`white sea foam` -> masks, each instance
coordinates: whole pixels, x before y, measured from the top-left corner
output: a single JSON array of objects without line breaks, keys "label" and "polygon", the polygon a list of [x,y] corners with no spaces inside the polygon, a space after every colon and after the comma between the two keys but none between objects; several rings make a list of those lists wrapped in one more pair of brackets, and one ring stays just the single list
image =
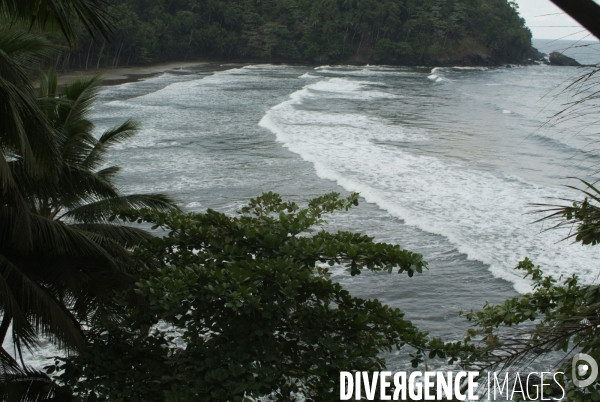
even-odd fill
[{"label": "white sea foam", "polygon": [[[313,84],[305,88],[307,92],[319,93],[326,94],[327,97],[336,98],[368,99],[382,98],[393,99],[400,98],[400,96],[378,90],[387,87],[383,83],[371,81],[366,81],[350,80],[342,78],[331,78],[333,79],[323,80]],[[304,96],[311,96],[309,93]],[[374,89],[367,90],[369,87]]]},{"label": "white sea foam", "polygon": [[431,70],[430,74],[427,78],[434,81],[438,82],[442,80],[442,77],[440,77],[440,72],[444,69],[440,67],[436,67]]},{"label": "white sea foam", "polygon": [[416,226],[428,232],[443,235],[470,258],[487,263],[493,275],[513,282],[519,292],[529,291],[529,286],[513,268],[526,255],[542,266],[547,273],[555,275],[577,273],[586,282],[595,281],[597,273],[595,267],[599,255],[598,250],[557,242],[564,234],[552,231],[540,233],[542,226],[530,224],[532,217],[524,214],[531,203],[544,202],[545,197],[569,197],[561,188],[536,186],[519,177],[479,170],[457,161],[413,153],[399,146],[386,146],[382,141],[410,141],[410,131],[406,128],[359,114],[343,114],[297,107],[306,102],[326,104],[340,98],[369,100],[377,95],[377,89],[364,83],[338,78],[308,85],[290,96],[289,100],[270,109],[258,124],[273,132],[283,145],[313,164],[319,177],[335,181],[347,190],[360,192],[367,202],[374,203],[394,216],[404,219],[407,224]]},{"label": "white sea foam", "polygon": [[338,76],[342,75],[345,77],[357,77],[390,76],[403,76],[420,75],[423,73],[408,70],[401,68],[375,68],[374,66],[359,68],[348,66],[350,67],[328,68],[323,68],[318,70],[317,73],[321,76]]},{"label": "white sea foam", "polygon": [[489,69],[490,68],[484,67],[479,67],[461,66],[455,66],[450,68],[457,70],[474,70],[485,71]]}]

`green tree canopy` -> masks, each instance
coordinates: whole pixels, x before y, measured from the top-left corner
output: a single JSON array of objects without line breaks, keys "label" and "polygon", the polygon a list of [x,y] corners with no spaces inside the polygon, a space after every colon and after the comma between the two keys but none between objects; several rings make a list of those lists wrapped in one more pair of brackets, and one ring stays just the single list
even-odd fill
[{"label": "green tree canopy", "polygon": [[[137,293],[147,299],[148,310],[133,308],[123,325],[97,327],[87,352],[70,359],[61,359],[48,371],[60,373],[58,381],[64,391],[74,392],[82,400],[132,400],[153,401],[176,400],[212,401],[240,401],[265,396],[288,401],[294,393],[313,401],[338,400],[339,372],[343,370],[377,371],[386,367],[380,352],[408,346],[414,351],[413,365],[419,365],[426,350],[430,357],[453,358],[465,347],[460,343],[446,344],[418,330],[399,309],[386,306],[378,301],[354,297],[330,279],[329,267],[340,263],[353,275],[359,275],[363,269],[412,274],[421,272],[427,266],[421,256],[394,245],[374,242],[372,237],[346,232],[312,231],[324,222],[321,216],[357,204],[358,194],[342,200],[337,193],[312,200],[306,208],[282,200],[277,194],[267,193],[254,200],[235,217],[209,210],[201,214],[146,212],[121,214],[121,218],[133,221],[140,219],[168,231],[167,235],[142,244],[135,254],[152,270],[140,277],[135,287]],[[170,330],[155,328],[148,332],[148,327],[162,322],[171,324]]]},{"label": "green tree canopy", "polygon": [[364,0],[346,1],[270,0],[254,1],[222,0],[121,0],[113,2],[118,10],[116,23],[120,31],[112,43],[97,43],[90,38],[81,40],[77,49],[62,59],[65,67],[87,68],[91,66],[113,67],[118,65],[200,58],[259,61],[298,61],[314,63],[331,62],[413,64],[477,64],[524,61],[531,48],[531,34],[513,6],[505,0]]}]

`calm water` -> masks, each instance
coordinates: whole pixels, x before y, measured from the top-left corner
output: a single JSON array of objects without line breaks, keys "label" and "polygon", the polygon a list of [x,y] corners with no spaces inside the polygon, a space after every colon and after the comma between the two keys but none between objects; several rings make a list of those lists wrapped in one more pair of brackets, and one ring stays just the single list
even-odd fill
[{"label": "calm water", "polygon": [[[357,295],[376,299],[401,308],[421,327],[449,340],[461,339],[468,324],[456,315],[458,310],[481,307],[485,301],[498,302],[528,290],[530,285],[512,268],[527,255],[551,275],[578,273],[587,284],[596,281],[599,250],[559,241],[566,233],[544,232],[544,225],[531,223],[540,216],[530,214],[532,203],[555,202],[550,197],[571,198],[579,196],[563,186],[577,183],[565,177],[592,177],[600,162],[593,115],[558,125],[548,124],[548,119],[568,102],[571,91],[561,93],[565,83],[584,71],[578,68],[538,66],[503,68],[429,68],[326,66],[317,67],[261,65],[257,66],[201,65],[193,69],[173,71],[149,80],[104,88],[93,112],[99,131],[133,118],[144,123],[141,134],[113,150],[110,161],[123,166],[120,184],[124,193],[165,192],[175,196],[188,210],[201,211],[211,208],[230,213],[261,192],[274,191],[300,203],[327,192],[361,192],[361,205],[353,211],[330,218],[330,228],[359,231],[423,254],[431,269],[418,277],[366,273],[353,278],[339,269],[333,276]],[[573,49],[585,55],[585,64],[597,61],[595,46]],[[544,52],[569,46],[565,42],[535,43]],[[391,357],[390,369],[399,368],[405,361]]]}]

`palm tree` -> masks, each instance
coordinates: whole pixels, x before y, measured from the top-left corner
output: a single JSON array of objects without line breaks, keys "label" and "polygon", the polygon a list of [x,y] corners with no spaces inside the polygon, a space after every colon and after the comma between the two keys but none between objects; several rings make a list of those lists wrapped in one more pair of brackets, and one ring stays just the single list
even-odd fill
[{"label": "palm tree", "polygon": [[52,174],[59,164],[59,157],[52,131],[38,105],[29,78],[41,60],[58,49],[40,34],[17,28],[7,30],[0,28],[0,195],[0,206],[22,207],[22,201],[9,172],[8,161],[17,158],[22,159],[30,175]]},{"label": "palm tree", "polygon": [[[21,201],[8,171],[7,161],[15,157],[22,158],[31,173],[44,174],[51,177],[59,165],[54,139],[44,118],[36,104],[30,78],[32,72],[39,68],[40,61],[57,51],[58,47],[50,42],[41,32],[32,28],[42,28],[59,29],[71,45],[75,39],[74,26],[77,21],[95,38],[98,34],[108,39],[113,31],[105,0],[2,0],[0,6],[0,206],[8,205],[17,208],[22,221],[28,219],[23,214]],[[21,225],[21,240],[29,231],[27,225]]]},{"label": "palm tree", "polygon": [[[64,349],[81,350],[86,342],[81,324],[95,319],[110,318],[115,308],[110,301],[119,284],[126,283],[132,262],[127,248],[148,237],[143,231],[108,224],[101,217],[114,208],[147,206],[167,209],[172,201],[159,195],[121,197],[110,179],[118,169],[94,170],[109,145],[134,133],[135,125],[130,122],[97,141],[83,164],[79,165],[71,160],[63,162],[63,155],[75,155],[65,150],[78,144],[93,143],[82,134],[69,135],[79,122],[85,132],[86,116],[95,93],[91,90],[83,91],[88,97],[87,110],[84,97],[50,96],[37,100],[30,79],[42,60],[59,50],[39,29],[59,29],[70,44],[74,43],[74,23],[80,22],[92,36],[99,35],[108,40],[112,31],[104,0],[0,0],[0,310],[2,317],[0,324],[0,346],[11,328],[15,358],[0,347],[0,392],[3,400],[9,395],[20,400],[34,400],[48,393],[44,383],[48,376],[25,367],[22,357],[22,348],[35,349],[40,335],[45,335]],[[94,127],[87,119],[87,134]],[[60,119],[70,108],[69,119]],[[16,356],[21,356],[21,364],[17,364]]]},{"label": "palm tree", "polygon": [[[99,320],[114,320],[118,318],[118,308],[113,301],[114,291],[126,289],[135,270],[143,268],[132,259],[128,250],[141,242],[153,238],[146,230],[117,224],[112,218],[119,210],[148,208],[164,211],[176,208],[174,201],[163,194],[143,194],[121,195],[113,181],[119,170],[118,166],[104,167],[106,154],[110,147],[131,137],[139,131],[139,123],[129,120],[119,126],[106,131],[98,138],[93,136],[94,125],[88,117],[101,84],[98,77],[73,82],[59,92],[56,73],[41,76],[39,105],[53,131],[62,163],[55,182],[29,174],[22,158],[8,162],[11,174],[31,215],[34,249],[3,241],[3,233],[0,229],[0,307],[3,311],[3,319],[0,325],[0,345],[4,339],[12,322],[12,340],[19,356],[23,347],[34,349],[40,335],[45,335],[66,350],[82,350],[85,340],[81,325],[90,325]],[[0,350],[0,361],[13,370],[4,370],[8,377],[16,375],[22,377],[37,376],[37,382],[42,381],[44,376],[20,364],[4,350]]]}]

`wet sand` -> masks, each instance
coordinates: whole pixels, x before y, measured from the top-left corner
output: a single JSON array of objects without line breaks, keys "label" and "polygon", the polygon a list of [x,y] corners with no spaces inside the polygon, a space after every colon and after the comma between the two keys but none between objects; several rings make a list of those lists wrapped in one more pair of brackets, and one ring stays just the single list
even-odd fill
[{"label": "wet sand", "polygon": [[146,66],[138,66],[118,68],[107,68],[59,72],[58,84],[63,85],[71,81],[85,77],[100,75],[104,81],[104,85],[115,85],[135,81],[160,74],[166,71],[179,69],[207,63],[195,61],[197,62],[174,62],[164,63]]}]

